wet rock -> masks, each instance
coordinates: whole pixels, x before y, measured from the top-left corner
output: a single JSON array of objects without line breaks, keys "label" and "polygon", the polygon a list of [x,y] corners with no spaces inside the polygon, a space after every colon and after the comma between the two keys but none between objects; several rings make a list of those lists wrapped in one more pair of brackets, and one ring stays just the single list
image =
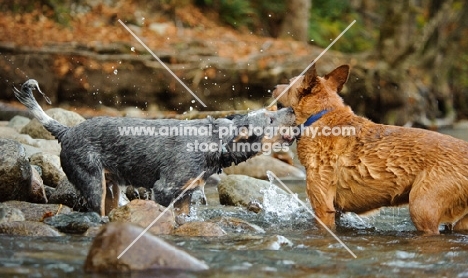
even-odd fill
[{"label": "wet rock", "polygon": [[[266,181],[253,178],[243,175],[228,175],[222,178],[218,185],[218,191],[221,205],[225,205],[240,206],[248,207],[250,202],[255,201],[259,202],[263,205],[263,195],[262,190],[266,190],[270,187],[270,183]],[[288,194],[280,189],[281,188],[276,188],[277,192],[281,194]]]},{"label": "wet rock", "polygon": [[30,157],[30,163],[41,167],[42,171],[42,179],[44,183],[54,188],[58,186],[60,180],[66,178],[66,174],[62,170],[60,162],[60,157],[56,155],[41,152],[34,154]]},{"label": "wet rock", "polygon": [[225,216],[220,216],[222,217],[213,218],[208,221],[213,222],[217,224],[224,230],[233,233],[241,233],[246,232],[261,233],[265,233],[265,230],[258,226],[238,218]]},{"label": "wet rock", "polygon": [[[204,262],[197,259],[185,252],[177,248],[157,237],[148,233],[143,233],[144,229],[140,227],[126,223],[111,223],[104,226],[93,242],[85,262],[84,269],[88,272],[124,272],[140,270],[159,269],[178,269],[195,271],[208,269],[208,267]],[[141,234],[143,235],[119,258],[120,254]]]},{"label": "wet rock", "polygon": [[8,139],[0,139],[0,202],[10,200],[28,200],[31,192],[31,183],[32,171],[29,162],[26,157],[24,148],[18,142]]},{"label": "wet rock", "polygon": [[182,225],[175,230],[173,234],[178,236],[199,237],[217,237],[226,235],[226,233],[218,224],[210,222],[196,221],[192,222],[188,222]]},{"label": "wet rock", "polygon": [[[48,115],[64,125],[71,127],[76,125],[86,120],[77,113],[59,108],[53,108],[45,111]],[[52,140],[56,138],[42,126],[37,119],[33,119],[33,120],[21,129],[21,133],[30,135],[32,138],[36,138]]]},{"label": "wet rock", "polygon": [[96,237],[99,233],[101,230],[103,226],[93,226],[86,230],[86,231],[83,235],[83,236],[90,237]]},{"label": "wet rock", "polygon": [[86,209],[85,205],[85,201],[79,192],[75,188],[73,184],[68,181],[65,177],[64,179],[60,180],[55,190],[52,194],[49,199],[49,203],[54,204],[62,204],[72,208],[79,211]]},{"label": "wet rock", "polygon": [[0,204],[0,223],[6,222],[19,221],[24,221],[25,219],[23,212],[18,209],[2,204]]},{"label": "wet rock", "polygon": [[145,228],[153,222],[156,218],[160,217],[159,220],[148,230],[154,234],[170,234],[174,230],[175,224],[175,217],[172,209],[167,210],[162,216],[161,214],[166,208],[150,200],[145,200],[135,199],[126,205],[113,210],[109,213],[109,220],[112,222],[126,222],[133,223]]},{"label": "wet rock", "polygon": [[101,216],[94,212],[72,212],[68,214],[60,214],[55,216],[49,217],[44,219],[44,223],[56,228],[60,231],[66,233],[80,234],[84,233],[91,227],[101,226]]},{"label": "wet rock", "polygon": [[239,164],[235,166],[228,167],[223,169],[224,172],[229,175],[236,174],[240,174],[260,179],[267,179],[266,171],[272,171],[278,178],[299,179],[305,179],[305,173],[301,170],[280,160],[270,156],[264,155],[260,155]]},{"label": "wet rock", "polygon": [[255,213],[260,213],[263,208],[262,204],[258,201],[256,200],[252,200],[254,201],[250,201],[247,206],[247,210],[251,211]]},{"label": "wet rock", "polygon": [[38,222],[43,220],[45,216],[48,216],[62,214],[67,214],[72,212],[71,208],[67,206],[55,204],[38,204],[21,201],[9,201],[2,203],[6,206],[20,210],[24,214],[25,220],[32,221],[38,221]]},{"label": "wet rock", "polygon": [[32,174],[31,181],[31,193],[29,198],[28,201],[36,203],[47,203],[47,199],[42,179],[35,167],[31,167]]},{"label": "wet rock", "polygon": [[17,221],[11,222],[0,223],[0,234],[16,235],[21,236],[61,236],[62,234],[54,228],[50,226],[40,222],[30,221]]},{"label": "wet rock", "polygon": [[26,125],[31,121],[29,118],[18,115],[16,115],[9,121],[7,126],[13,128],[18,132]]}]

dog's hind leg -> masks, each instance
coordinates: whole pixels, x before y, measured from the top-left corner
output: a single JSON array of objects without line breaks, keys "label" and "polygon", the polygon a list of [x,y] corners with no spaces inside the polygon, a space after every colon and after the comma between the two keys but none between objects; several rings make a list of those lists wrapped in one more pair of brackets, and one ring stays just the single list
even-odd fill
[{"label": "dog's hind leg", "polygon": [[411,218],[417,230],[424,233],[424,235],[436,235],[440,234],[439,230],[439,226],[443,209],[440,203],[440,196],[433,190],[427,190],[430,188],[434,188],[434,186],[429,185],[427,181],[423,181],[414,184],[409,196],[409,209]]},{"label": "dog's hind leg", "polygon": [[453,228],[454,231],[462,231],[467,232],[468,230],[468,215],[465,215],[464,217],[457,222]]},{"label": "dog's hind leg", "polygon": [[61,158],[62,167],[69,180],[81,194],[83,196],[86,203],[86,207],[88,211],[93,211],[99,213],[101,216],[104,215],[103,198],[106,191],[104,171],[101,164],[83,158],[84,161],[80,161],[80,156],[69,156],[77,159],[67,159],[62,151]]}]

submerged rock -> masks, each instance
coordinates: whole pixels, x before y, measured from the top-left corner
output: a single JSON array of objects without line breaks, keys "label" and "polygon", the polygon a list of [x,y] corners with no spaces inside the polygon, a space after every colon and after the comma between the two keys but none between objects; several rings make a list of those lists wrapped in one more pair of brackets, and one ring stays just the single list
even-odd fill
[{"label": "submerged rock", "polygon": [[16,221],[10,222],[0,223],[0,234],[16,235],[21,236],[61,236],[62,234],[54,228],[41,222],[29,221]]},{"label": "submerged rock", "polygon": [[44,223],[54,227],[60,231],[66,233],[80,234],[84,233],[91,227],[101,226],[101,217],[97,213],[93,212],[73,212],[68,214],[62,214],[50,217],[44,219]]},{"label": "submerged rock", "polygon": [[60,157],[56,155],[40,152],[42,153],[37,153],[33,154],[30,158],[30,163],[39,166],[42,170],[42,179],[45,184],[52,187],[57,187],[59,183],[62,179],[66,178],[66,174],[62,170],[60,162]]},{"label": "submerged rock", "polygon": [[[126,223],[111,223],[104,226],[94,240],[87,257],[84,266],[85,271],[90,272],[124,272],[140,270],[159,269],[176,269],[196,271],[209,269],[206,264],[185,252],[149,233],[143,233],[144,229],[134,225]],[[142,236],[119,258],[120,254],[140,235]]]},{"label": "submerged rock", "polygon": [[25,151],[22,145],[15,141],[8,139],[0,139],[0,202],[11,200],[28,200],[31,192],[31,182],[32,172],[30,164],[25,155]]},{"label": "submerged rock", "polygon": [[133,223],[145,228],[153,222],[156,218],[160,217],[158,220],[149,230],[152,234],[170,234],[174,230],[175,224],[175,217],[172,209],[168,210],[162,216],[161,214],[166,208],[150,200],[145,200],[135,199],[126,205],[112,210],[108,217],[111,222],[126,222]]},{"label": "submerged rock", "polygon": [[279,250],[283,247],[291,247],[294,245],[293,244],[290,240],[283,236],[279,235],[273,235],[264,238],[257,242],[257,244],[254,244],[248,249],[253,250]]},{"label": "submerged rock", "polygon": [[[261,191],[266,190],[270,187],[270,183],[266,181],[253,178],[243,175],[227,175],[221,179],[218,185],[218,191],[221,205],[225,205],[240,206],[248,207],[251,202],[255,201],[263,204],[264,195]],[[280,188],[275,188],[277,192],[283,194],[288,194]]]},{"label": "submerged rock", "polygon": [[271,156],[263,155],[259,155],[239,164],[235,166],[228,167],[223,169],[223,172],[229,175],[237,174],[244,175],[260,179],[266,179],[268,178],[266,174],[268,170],[269,171],[274,172],[276,176],[280,178],[297,179],[305,179],[305,173],[301,170],[287,163],[275,158]]},{"label": "submerged rock", "polygon": [[188,222],[182,225],[175,230],[173,234],[178,236],[199,237],[217,237],[226,235],[226,233],[218,224],[210,222],[196,221],[192,222]]},{"label": "submerged rock", "polygon": [[254,224],[248,222],[244,220],[238,218],[226,216],[223,216],[215,218],[208,220],[215,223],[220,226],[223,230],[234,233],[243,233],[247,232],[252,233],[250,232],[257,233],[265,233],[264,229]]},{"label": "submerged rock", "polygon": [[42,221],[46,215],[47,216],[61,214],[67,214],[73,211],[68,206],[56,204],[38,204],[21,201],[9,201],[2,204],[12,208],[19,209],[24,214],[25,220],[34,221]]},{"label": "submerged rock", "polygon": [[[62,124],[66,126],[71,127],[76,125],[86,120],[82,116],[74,112],[65,110],[60,108],[53,108],[45,111],[48,115]],[[52,140],[56,138],[52,134],[47,131],[37,119],[34,119],[21,129],[21,133],[30,135],[32,138],[36,138]]]}]

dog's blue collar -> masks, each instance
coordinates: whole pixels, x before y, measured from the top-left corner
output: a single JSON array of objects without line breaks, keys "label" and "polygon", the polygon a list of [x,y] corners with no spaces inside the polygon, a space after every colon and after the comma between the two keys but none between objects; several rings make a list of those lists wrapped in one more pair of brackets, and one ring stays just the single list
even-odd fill
[{"label": "dog's blue collar", "polygon": [[325,114],[330,111],[328,110],[323,110],[319,112],[310,116],[303,125],[305,127],[307,127],[311,125],[318,120]]}]

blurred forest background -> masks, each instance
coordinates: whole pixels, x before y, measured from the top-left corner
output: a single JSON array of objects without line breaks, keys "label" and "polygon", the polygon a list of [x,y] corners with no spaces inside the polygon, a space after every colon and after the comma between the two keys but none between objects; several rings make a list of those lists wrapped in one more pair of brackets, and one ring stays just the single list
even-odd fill
[{"label": "blurred forest background", "polygon": [[[468,5],[465,0],[386,0],[382,1],[360,0],[261,0],[257,1],[239,0],[104,0],[64,0],[2,0],[0,4],[0,108],[22,107],[14,101],[11,86],[20,84],[29,78],[37,78],[43,90],[53,101],[53,106],[72,107],[86,116],[102,113],[118,115],[117,109],[135,109],[145,111],[144,115],[154,117],[162,111],[186,112],[193,110],[232,110],[255,109],[266,105],[272,100],[270,94],[276,84],[287,83],[290,78],[298,74],[312,61],[352,22],[357,21],[317,63],[318,72],[324,74],[342,64],[350,64],[352,68],[351,76],[342,95],[356,112],[378,122],[402,125],[408,123],[434,128],[451,124],[457,119],[468,118]],[[118,20],[123,22],[189,87],[208,105],[204,108],[134,39]]]}]

